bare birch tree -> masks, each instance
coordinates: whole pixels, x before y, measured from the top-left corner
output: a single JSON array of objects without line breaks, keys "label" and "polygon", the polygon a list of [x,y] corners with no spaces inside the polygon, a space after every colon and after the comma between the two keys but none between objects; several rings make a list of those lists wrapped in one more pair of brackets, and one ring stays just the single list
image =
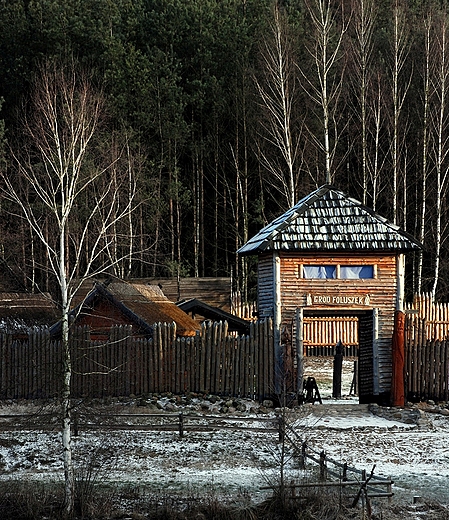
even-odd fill
[{"label": "bare birch tree", "polygon": [[363,204],[367,203],[368,190],[369,188],[368,184],[370,177],[370,168],[368,138],[368,128],[369,112],[368,95],[372,72],[373,32],[376,15],[376,9],[374,0],[355,0],[353,6],[353,18],[355,37],[353,44],[353,53],[355,57],[355,73],[354,75],[356,96],[358,100],[358,105],[355,111],[356,115],[360,122],[361,132],[362,168],[362,176]]},{"label": "bare birch tree", "polygon": [[256,81],[261,100],[267,115],[262,124],[266,134],[266,140],[275,147],[276,152],[280,152],[283,161],[278,161],[276,153],[271,155],[262,151],[262,160],[271,177],[271,183],[285,198],[287,207],[291,207],[295,204],[299,170],[299,140],[298,135],[295,131],[293,108],[296,96],[295,70],[292,55],[292,46],[288,26],[288,21],[280,6],[276,2],[273,9],[273,18],[270,26],[271,32],[264,42],[263,56],[264,76],[263,81]]},{"label": "bare birch tree", "polygon": [[[62,414],[62,443],[65,479],[65,516],[70,517],[73,511],[75,498],[71,435],[71,385],[72,369],[69,342],[69,315],[72,299],[82,280],[106,269],[116,261],[106,254],[111,245],[111,231],[118,222],[127,218],[133,208],[134,186],[123,205],[119,204],[121,187],[116,175],[110,175],[110,164],[105,164],[92,153],[104,113],[104,104],[101,92],[96,91],[89,76],[76,69],[75,65],[65,66],[47,62],[41,67],[33,85],[31,103],[25,123],[25,138],[31,146],[13,152],[14,168],[2,174],[4,196],[14,203],[18,215],[25,219],[46,251],[51,272],[56,278],[60,293],[63,357],[63,375],[61,400]],[[53,232],[45,233],[43,225],[46,218],[51,221]]]},{"label": "bare birch tree", "polygon": [[393,191],[393,223],[398,223],[400,180],[401,176],[400,153],[400,147],[402,140],[400,133],[400,125],[402,113],[411,78],[406,81],[402,81],[402,75],[408,54],[409,50],[409,43],[408,39],[409,27],[405,9],[400,0],[395,0],[393,7],[393,30],[392,53],[393,60],[391,70],[392,94],[393,109],[392,116],[392,142],[391,147],[392,169]]},{"label": "bare birch tree", "polygon": [[383,119],[385,110],[383,97],[384,87],[383,88],[382,74],[378,72],[374,83],[373,92],[373,99],[370,108],[371,116],[373,120],[372,130],[369,130],[373,141],[373,151],[369,157],[370,167],[368,170],[370,177],[372,188],[372,208],[376,211],[379,195],[382,189],[381,184],[381,174],[384,168],[387,154],[382,152],[381,147],[381,137],[383,126]]},{"label": "bare birch tree", "polygon": [[314,103],[318,106],[321,113],[319,117],[322,129],[321,139],[310,132],[311,137],[318,148],[324,155],[324,166],[326,183],[331,184],[334,179],[334,160],[340,133],[339,123],[341,111],[338,103],[341,92],[343,77],[343,66],[339,72],[335,69],[341,56],[342,42],[348,27],[342,5],[331,0],[306,0],[305,3],[310,17],[313,30],[311,34],[313,41],[308,47],[308,51],[314,63],[317,82],[312,81],[311,77],[307,70],[299,68],[305,87]]},{"label": "bare birch tree", "polygon": [[435,244],[434,256],[435,260],[434,269],[434,280],[432,290],[433,297],[435,297],[439,279],[441,256],[441,250],[445,232],[444,221],[444,202],[447,189],[447,184],[449,172],[449,118],[448,105],[449,83],[449,17],[447,11],[441,11],[435,23],[434,44],[432,52],[434,63],[434,72],[432,76],[432,94],[434,98],[434,108],[431,115],[431,121],[433,137],[433,150],[435,174],[435,230],[434,234]]},{"label": "bare birch tree", "polygon": [[[417,211],[419,239],[423,245],[426,233],[426,224],[427,180],[429,173],[428,157],[429,149],[429,117],[430,95],[430,74],[431,52],[431,33],[433,21],[432,12],[429,12],[424,21],[424,26],[425,30],[424,35],[424,60],[423,83],[424,88],[423,103],[423,131],[422,138],[423,142],[422,149],[421,197],[421,212]],[[416,288],[419,295],[422,289],[423,252],[422,248],[418,254],[418,260],[416,280]]]}]

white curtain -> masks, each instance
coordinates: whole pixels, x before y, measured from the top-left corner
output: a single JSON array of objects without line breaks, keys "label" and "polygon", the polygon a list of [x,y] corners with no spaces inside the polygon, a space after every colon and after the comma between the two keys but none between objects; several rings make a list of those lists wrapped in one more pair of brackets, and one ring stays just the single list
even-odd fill
[{"label": "white curtain", "polygon": [[340,266],[340,279],[358,279],[373,278],[373,266]]},{"label": "white curtain", "polygon": [[319,279],[336,278],[336,266],[320,266],[304,265],[303,270],[304,278],[315,279]]}]

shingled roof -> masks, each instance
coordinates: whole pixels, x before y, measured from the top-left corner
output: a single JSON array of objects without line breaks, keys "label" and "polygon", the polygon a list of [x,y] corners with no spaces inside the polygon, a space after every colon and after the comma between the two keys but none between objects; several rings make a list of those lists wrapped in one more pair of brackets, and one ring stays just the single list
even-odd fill
[{"label": "shingled roof", "polygon": [[[177,336],[194,336],[201,327],[191,317],[179,308],[165,296],[159,287],[140,284],[132,284],[119,280],[111,279],[103,283],[96,283],[88,295],[70,312],[75,316],[94,316],[98,318],[95,308],[99,300],[104,299],[111,303],[143,332],[149,335],[153,334],[153,324],[159,322],[176,323]],[[60,322],[51,328],[51,334],[56,335],[60,333]],[[113,317],[103,316],[105,326],[110,327],[113,322]]]},{"label": "shingled roof", "polygon": [[254,254],[272,250],[295,251],[341,251],[402,252],[421,249],[421,244],[410,235],[391,223],[357,200],[346,196],[344,193],[329,185],[324,185],[301,200],[294,206],[265,227],[237,251],[240,255]]}]

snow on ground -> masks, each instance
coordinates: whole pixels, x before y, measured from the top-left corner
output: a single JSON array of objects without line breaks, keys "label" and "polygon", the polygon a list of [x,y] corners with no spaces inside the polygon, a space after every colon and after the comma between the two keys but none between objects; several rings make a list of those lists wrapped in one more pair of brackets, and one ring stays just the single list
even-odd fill
[{"label": "snow on ground", "polygon": [[[137,430],[124,431],[108,430],[102,432],[81,430],[79,436],[74,437],[74,455],[81,475],[94,465],[99,483],[111,482],[173,493],[183,493],[210,489],[227,494],[243,490],[251,492],[255,500],[263,498],[268,492],[260,489],[269,481],[274,483],[279,475],[280,446],[277,432],[267,428],[275,426],[275,414],[271,411],[272,424],[266,424],[267,414],[260,415],[260,422],[250,423],[254,428],[259,427],[260,431],[229,430],[221,427],[223,415],[218,416],[215,431],[189,431],[186,423],[187,431],[182,439],[176,431],[164,432]],[[415,495],[433,498],[443,503],[449,503],[449,417],[438,414],[428,414],[428,426],[422,427],[375,416],[354,406],[354,412],[341,404],[357,403],[354,398],[330,399],[328,383],[322,383],[323,405],[306,405],[288,414],[287,419],[301,438],[316,450],[325,450],[329,457],[369,472],[375,464],[375,475],[394,478],[395,499],[410,503]],[[0,479],[34,479],[60,481],[63,477],[59,432],[26,431],[0,433]],[[310,474],[310,465],[305,471],[300,469],[297,458],[292,457],[286,466],[287,478],[296,480]],[[351,376],[350,370],[346,370],[344,381],[343,393],[349,392]],[[4,405],[0,407],[0,414],[7,414],[11,407]],[[320,387],[320,370],[314,369]]]}]

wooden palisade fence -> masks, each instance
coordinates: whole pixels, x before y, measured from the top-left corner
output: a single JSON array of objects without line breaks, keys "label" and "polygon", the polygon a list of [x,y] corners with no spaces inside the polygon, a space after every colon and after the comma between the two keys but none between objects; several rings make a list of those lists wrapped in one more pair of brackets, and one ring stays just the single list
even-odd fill
[{"label": "wooden palisade fence", "polygon": [[413,316],[408,316],[406,324],[405,355],[405,394],[409,400],[431,399],[449,401],[449,339],[441,340],[426,337],[428,327],[426,320]]},{"label": "wooden palisade fence", "polygon": [[[72,397],[124,396],[168,392],[177,393],[194,392],[262,399],[273,394],[274,355],[273,322],[269,319],[252,323],[249,336],[235,336],[228,334],[226,323],[214,323],[203,325],[200,334],[194,337],[177,338],[174,324],[155,324],[153,339],[136,338],[129,327],[117,327],[112,329],[108,342],[91,342],[88,328],[76,328],[71,335],[72,368]],[[28,340],[18,340],[7,334],[0,335],[0,398],[45,398],[57,396],[60,389],[62,358],[61,343],[50,339],[47,331],[30,333]]]},{"label": "wooden palisade fence", "polygon": [[333,317],[305,317],[303,321],[303,333],[304,355],[309,356],[334,356],[335,352],[335,346],[340,340],[345,348],[344,356],[357,356],[358,342],[358,317]]},{"label": "wooden palisade fence", "polygon": [[445,340],[449,338],[449,303],[443,303],[435,302],[430,294],[414,295],[413,302],[406,304],[406,312],[417,318],[425,321],[425,334],[427,338],[437,341]]},{"label": "wooden palisade fence", "polygon": [[405,306],[407,314],[405,336],[405,394],[409,400],[430,399],[447,401],[449,397],[449,304],[434,302],[431,295],[423,295],[415,296],[413,302]]}]

